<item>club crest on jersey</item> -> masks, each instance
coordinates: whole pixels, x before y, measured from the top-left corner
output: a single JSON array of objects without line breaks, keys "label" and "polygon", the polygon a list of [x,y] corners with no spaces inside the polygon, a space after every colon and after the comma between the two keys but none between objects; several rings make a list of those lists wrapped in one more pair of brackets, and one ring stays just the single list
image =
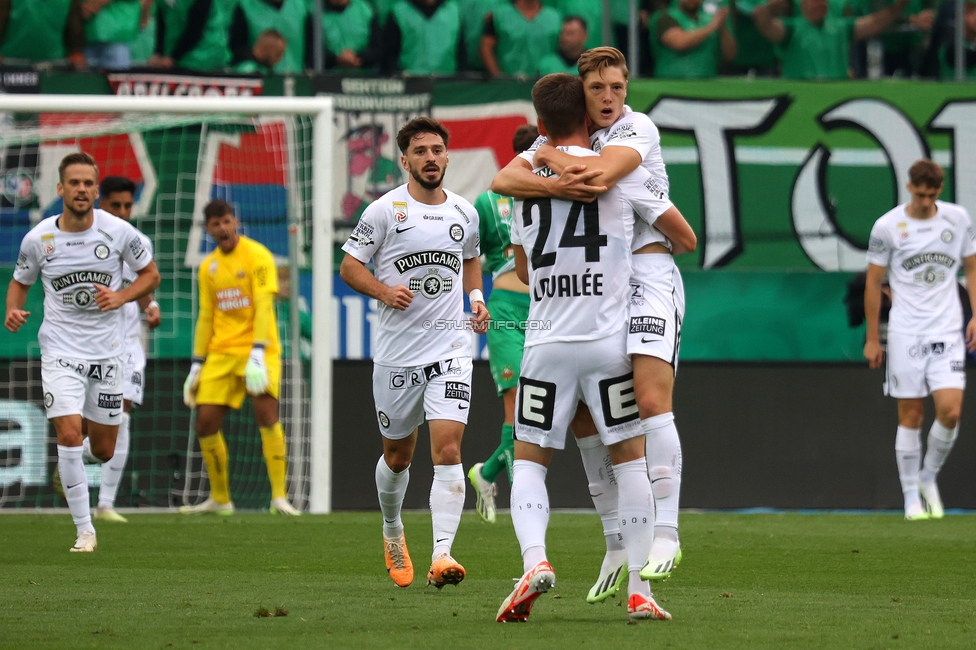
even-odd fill
[{"label": "club crest on jersey", "polygon": [[425,298],[432,299],[437,297],[444,293],[450,292],[453,286],[453,279],[449,277],[443,277],[439,275],[437,269],[429,268],[425,276],[410,279],[408,288],[413,292],[420,292]]},{"label": "club crest on jersey", "polygon": [[94,250],[95,257],[101,260],[107,259],[109,255],[109,248],[104,244],[98,244]]},{"label": "club crest on jersey", "polygon": [[54,253],[55,249],[55,243],[53,234],[44,234],[41,236],[42,244],[42,250],[45,255],[50,255]]},{"label": "club crest on jersey", "polygon": [[407,206],[407,202],[393,202],[393,214],[394,220],[398,223],[402,223],[406,221],[408,217]]},{"label": "club crest on jersey", "polygon": [[951,243],[954,237],[952,230],[947,229],[942,231],[941,236],[942,241],[946,243]]},{"label": "club crest on jersey", "polygon": [[460,275],[461,265],[458,256],[450,252],[434,250],[427,250],[410,253],[394,260],[393,264],[399,274],[403,274],[418,267],[435,265],[444,267],[453,271],[456,275]]},{"label": "club crest on jersey", "polygon": [[459,242],[463,239],[464,235],[464,230],[461,226],[457,224],[450,225],[449,234],[450,238],[455,242]]},{"label": "club crest on jersey", "polygon": [[913,278],[916,283],[921,283],[930,286],[940,283],[944,280],[946,276],[945,272],[934,267],[930,266],[921,271],[913,274]]}]

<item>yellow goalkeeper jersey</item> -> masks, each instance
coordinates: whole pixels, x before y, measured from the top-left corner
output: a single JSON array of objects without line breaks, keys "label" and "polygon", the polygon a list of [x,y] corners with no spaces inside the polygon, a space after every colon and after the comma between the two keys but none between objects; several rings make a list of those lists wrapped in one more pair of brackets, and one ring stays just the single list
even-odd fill
[{"label": "yellow goalkeeper jersey", "polygon": [[[212,315],[212,334],[206,349],[206,353],[215,353],[248,355],[255,340],[266,340],[266,352],[274,354],[279,354],[279,338],[273,303],[274,296],[278,291],[277,274],[273,257],[269,250],[260,243],[241,235],[239,241],[230,254],[226,254],[218,248],[203,260],[199,272],[200,318],[207,318],[208,314]],[[255,313],[255,304],[262,294],[270,294],[271,300],[262,301],[270,311],[269,330],[265,336],[254,333]]]}]

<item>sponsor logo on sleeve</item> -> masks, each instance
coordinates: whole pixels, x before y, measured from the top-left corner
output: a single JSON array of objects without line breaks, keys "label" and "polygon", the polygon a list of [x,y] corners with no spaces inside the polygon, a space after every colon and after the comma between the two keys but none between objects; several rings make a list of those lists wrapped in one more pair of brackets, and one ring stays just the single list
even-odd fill
[{"label": "sponsor logo on sleeve", "polygon": [[874,254],[880,254],[885,253],[887,249],[884,242],[881,238],[875,237],[870,237],[869,241],[869,245],[868,252]]},{"label": "sponsor logo on sleeve", "polygon": [[637,135],[632,122],[627,122],[616,127],[608,134],[608,140],[617,139],[624,139],[634,137]]},{"label": "sponsor logo on sleeve", "polygon": [[16,269],[24,271],[30,269],[28,259],[25,253],[20,253],[17,260],[16,265]]},{"label": "sponsor logo on sleeve", "polygon": [[455,204],[454,207],[458,212],[464,220],[466,224],[470,224],[470,222],[469,218],[465,212],[459,205]]},{"label": "sponsor logo on sleeve", "polygon": [[349,242],[350,242],[361,248],[371,245],[375,242],[372,237],[374,232],[374,228],[366,222],[360,221],[349,238]]},{"label": "sponsor logo on sleeve", "polygon": [[654,334],[660,336],[665,336],[665,320],[660,318],[647,316],[641,316],[639,317],[631,317],[629,331],[631,334],[642,333]]}]

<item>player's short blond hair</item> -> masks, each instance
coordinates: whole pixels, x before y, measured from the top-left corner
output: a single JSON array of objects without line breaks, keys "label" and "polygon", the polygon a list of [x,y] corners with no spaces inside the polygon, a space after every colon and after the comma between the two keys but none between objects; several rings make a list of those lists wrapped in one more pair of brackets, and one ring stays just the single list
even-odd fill
[{"label": "player's short blond hair", "polygon": [[920,159],[913,164],[909,170],[909,182],[916,187],[928,187],[934,189],[942,187],[944,180],[944,171],[941,166],[929,159]]},{"label": "player's short blond hair", "polygon": [[627,66],[626,59],[622,52],[614,47],[606,46],[601,46],[584,51],[580,56],[578,60],[578,74],[581,79],[585,78],[588,73],[595,72],[602,72],[605,68],[615,67],[620,68],[623,73],[625,80],[629,79],[629,70]]}]

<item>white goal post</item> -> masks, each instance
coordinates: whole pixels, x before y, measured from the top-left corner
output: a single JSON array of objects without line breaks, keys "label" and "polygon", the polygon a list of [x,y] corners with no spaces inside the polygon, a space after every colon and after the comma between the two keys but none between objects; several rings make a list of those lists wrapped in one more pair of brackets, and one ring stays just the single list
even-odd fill
[{"label": "white goal post", "polygon": [[[332,191],[333,103],[330,97],[140,97],[1,94],[0,113],[129,114],[155,116],[229,115],[255,117],[266,116],[301,116],[311,122],[311,177],[310,190],[312,246],[306,264],[312,269],[312,323],[310,404],[298,404],[296,409],[310,408],[310,427],[308,467],[308,510],[313,513],[329,513],[332,508],[332,345],[333,222],[330,210]],[[298,285],[298,261],[296,255],[290,255],[289,270],[294,286]],[[288,238],[298,238],[301,230],[289,215]],[[297,342],[292,345],[293,356],[300,355]],[[193,332],[180,332],[192,340]],[[37,342],[24,340],[25,347]],[[7,125],[0,123],[0,132]],[[299,327],[293,320],[292,327]]]}]

